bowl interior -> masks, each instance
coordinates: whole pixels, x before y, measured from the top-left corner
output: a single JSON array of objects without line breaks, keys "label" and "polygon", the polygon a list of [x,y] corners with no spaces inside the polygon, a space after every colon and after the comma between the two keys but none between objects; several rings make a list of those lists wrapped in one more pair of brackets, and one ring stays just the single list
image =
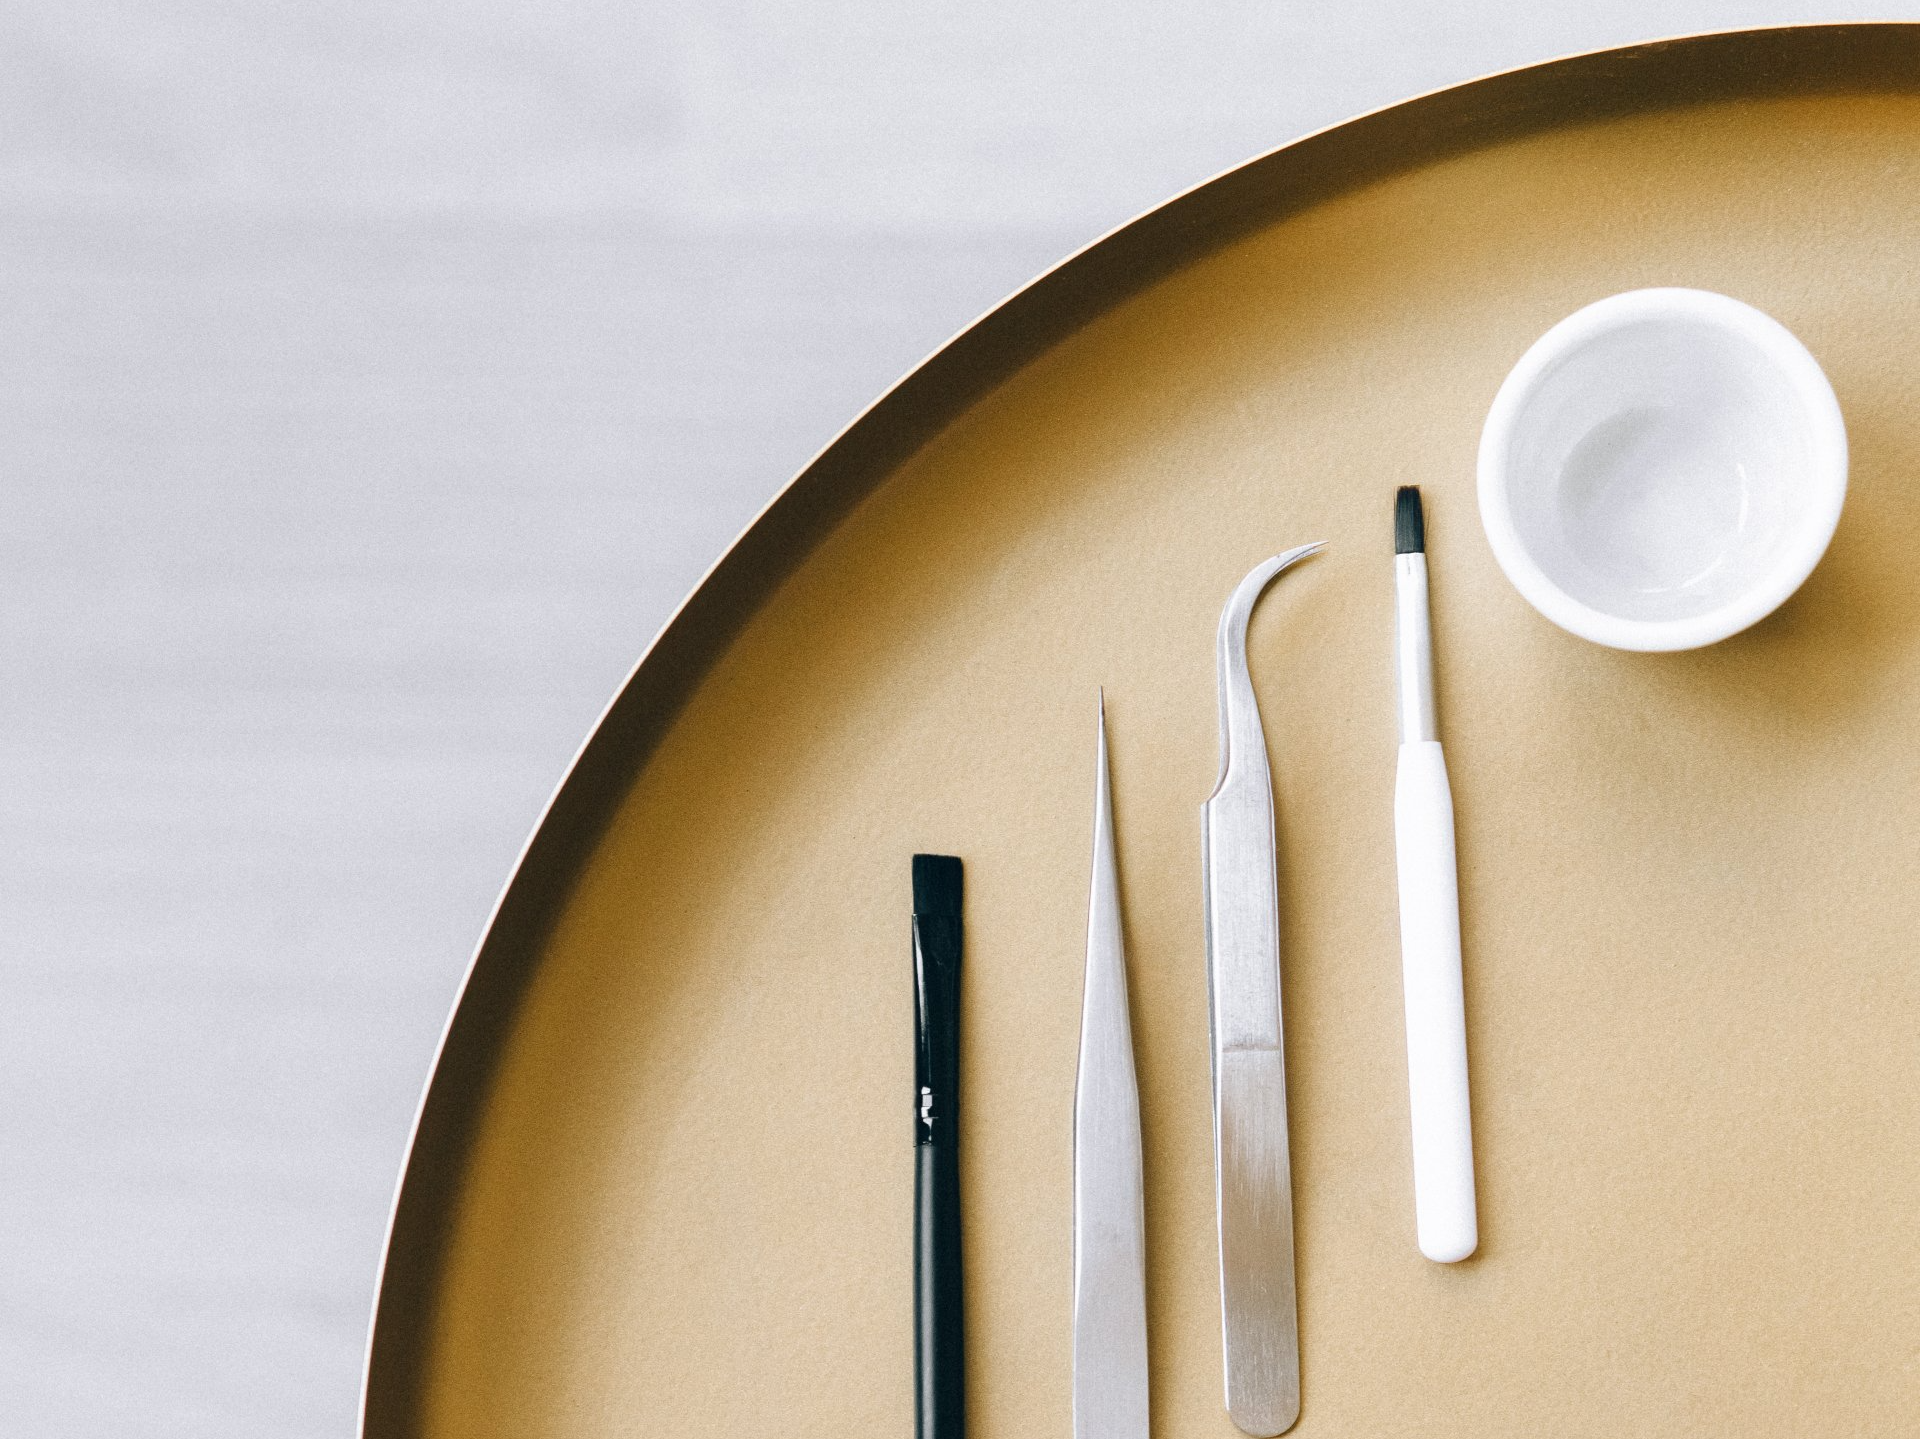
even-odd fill
[{"label": "bowl interior", "polygon": [[1603,613],[1634,621],[1686,620],[1709,613],[1776,576],[1823,495],[1813,476],[1812,420],[1806,399],[1774,354],[1754,338],[1702,316],[1683,314],[1639,315],[1589,335],[1547,363],[1515,416],[1504,482],[1515,530],[1546,578],[1575,600]]}]

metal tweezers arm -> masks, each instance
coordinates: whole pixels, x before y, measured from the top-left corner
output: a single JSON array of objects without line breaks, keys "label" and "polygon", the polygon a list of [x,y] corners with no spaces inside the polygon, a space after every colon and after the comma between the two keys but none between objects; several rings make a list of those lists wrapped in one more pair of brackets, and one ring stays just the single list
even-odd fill
[{"label": "metal tweezers arm", "polygon": [[1245,637],[1253,606],[1273,577],[1322,546],[1309,544],[1269,560],[1244,578],[1224,610],[1217,639],[1222,759],[1217,787],[1203,809],[1203,846],[1226,1405],[1234,1422],[1249,1435],[1277,1436],[1298,1418],[1300,1395],[1291,1187],[1280,991],[1276,837],[1270,771],[1261,721],[1248,672]]}]

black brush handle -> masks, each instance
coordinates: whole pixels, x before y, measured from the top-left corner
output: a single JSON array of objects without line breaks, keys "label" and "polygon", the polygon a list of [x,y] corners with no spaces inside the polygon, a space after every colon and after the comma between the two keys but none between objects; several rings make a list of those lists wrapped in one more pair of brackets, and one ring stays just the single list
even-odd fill
[{"label": "black brush handle", "polygon": [[962,1439],[965,1425],[963,1304],[959,1209],[958,1153],[951,1144],[916,1145],[915,1274],[916,1439]]},{"label": "black brush handle", "polygon": [[913,864],[914,900],[912,930],[915,975],[916,1045],[914,1123],[916,1166],[914,1232],[915,1398],[917,1439],[963,1439],[965,1421],[962,1251],[958,1152],[960,975],[963,944],[961,861],[950,856],[914,855]]}]

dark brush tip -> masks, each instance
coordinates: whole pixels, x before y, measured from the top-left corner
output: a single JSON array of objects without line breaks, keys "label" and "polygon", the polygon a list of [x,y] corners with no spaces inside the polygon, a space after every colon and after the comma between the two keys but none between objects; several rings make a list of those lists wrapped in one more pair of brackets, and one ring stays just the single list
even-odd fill
[{"label": "dark brush tip", "polygon": [[929,854],[915,854],[912,859],[913,914],[930,916],[941,915],[957,917],[961,914],[962,896],[962,861],[957,857]]},{"label": "dark brush tip", "polygon": [[1425,545],[1423,508],[1418,486],[1403,486],[1398,489],[1395,506],[1395,554],[1424,553]]}]

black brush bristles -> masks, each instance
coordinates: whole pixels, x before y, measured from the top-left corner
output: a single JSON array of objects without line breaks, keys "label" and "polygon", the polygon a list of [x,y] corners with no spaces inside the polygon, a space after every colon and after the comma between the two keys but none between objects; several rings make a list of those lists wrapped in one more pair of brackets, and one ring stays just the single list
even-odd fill
[{"label": "black brush bristles", "polygon": [[962,862],[957,857],[929,854],[915,854],[912,858],[913,911],[914,915],[959,917],[962,910]]},{"label": "black brush bristles", "polygon": [[1401,486],[1397,492],[1395,507],[1395,554],[1425,553],[1425,541],[1423,508],[1418,486]]}]

